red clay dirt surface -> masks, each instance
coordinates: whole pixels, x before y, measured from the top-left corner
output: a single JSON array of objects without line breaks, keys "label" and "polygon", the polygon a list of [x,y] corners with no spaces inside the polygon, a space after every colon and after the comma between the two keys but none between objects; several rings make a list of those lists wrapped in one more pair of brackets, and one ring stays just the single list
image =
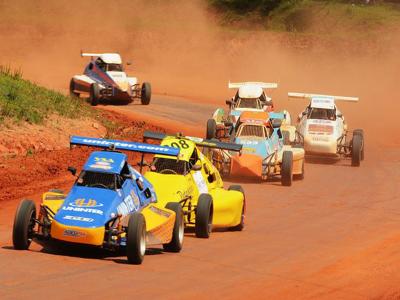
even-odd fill
[{"label": "red clay dirt surface", "polygon": [[[125,256],[82,249],[53,251],[33,243],[29,251],[16,251],[12,249],[11,235],[14,212],[21,198],[33,198],[38,204],[41,192],[51,188],[69,189],[73,180],[65,170],[68,165],[81,166],[88,150],[58,150],[0,162],[0,299],[13,299],[55,297],[65,299],[84,297],[91,298],[188,299],[400,299],[400,187],[400,158],[398,83],[400,77],[399,32],[384,31],[381,40],[334,41],[322,42],[317,39],[290,37],[261,32],[231,31],[217,27],[214,17],[200,1],[122,1],[117,5],[109,1],[35,1],[17,0],[10,3],[0,2],[0,62],[22,67],[25,77],[49,87],[67,90],[70,77],[82,69],[86,60],[79,58],[79,51],[118,51],[127,59],[133,58],[135,69],[129,72],[153,83],[154,90],[163,95],[155,95],[150,106],[100,106],[100,109],[125,114],[127,130],[115,133],[126,138],[139,137],[145,125],[137,120],[156,125],[171,132],[182,131],[186,134],[203,134],[206,120],[213,110],[224,105],[224,100],[233,94],[226,87],[227,81],[258,80],[279,82],[280,88],[272,94],[278,109],[286,108],[295,116],[305,106],[304,102],[286,101],[287,91],[298,91],[360,96],[360,103],[339,105],[351,128],[364,128],[366,132],[366,159],[359,168],[350,167],[349,161],[341,161],[335,164],[306,164],[304,181],[296,181],[291,188],[282,187],[278,181],[260,183],[243,181],[247,203],[246,226],[244,232],[213,232],[210,240],[198,239],[186,233],[183,252],[176,254],[150,250],[141,266],[127,265]],[[125,119],[119,115],[114,115],[114,119]],[[164,94],[185,96],[169,97]]]}]

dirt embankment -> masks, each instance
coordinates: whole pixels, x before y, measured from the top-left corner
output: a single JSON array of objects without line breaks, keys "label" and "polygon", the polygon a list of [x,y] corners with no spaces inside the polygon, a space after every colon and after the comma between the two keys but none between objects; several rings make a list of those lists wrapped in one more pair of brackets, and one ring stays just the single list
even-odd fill
[{"label": "dirt embankment", "polygon": [[[63,186],[67,183],[71,183],[74,179],[67,171],[67,166],[74,166],[80,169],[85,161],[88,155],[93,149],[81,147],[70,150],[68,136],[65,132],[55,133],[48,136],[48,139],[43,140],[43,147],[34,145],[29,147],[33,150],[26,153],[25,143],[29,143],[29,138],[33,138],[36,142],[36,138],[28,135],[23,135],[21,139],[14,137],[14,143],[13,150],[23,151],[24,155],[2,155],[0,159],[0,201],[12,200],[19,199],[26,195],[42,192],[48,189]],[[102,137],[109,135],[114,138],[135,141],[142,141],[143,130],[152,130],[163,131],[163,129],[146,123],[142,121],[134,121],[121,115],[105,113],[101,116],[116,124],[113,128],[106,133],[105,130],[79,128],[69,127],[68,129],[64,123],[63,129],[76,135],[83,135],[87,133],[89,136]],[[31,130],[31,134],[44,134],[47,139],[48,131],[42,132],[35,127],[35,131]],[[132,161],[138,158],[138,154],[130,152],[129,157]],[[20,127],[17,131],[26,129],[26,127]],[[79,121],[78,125],[83,125]]]}]

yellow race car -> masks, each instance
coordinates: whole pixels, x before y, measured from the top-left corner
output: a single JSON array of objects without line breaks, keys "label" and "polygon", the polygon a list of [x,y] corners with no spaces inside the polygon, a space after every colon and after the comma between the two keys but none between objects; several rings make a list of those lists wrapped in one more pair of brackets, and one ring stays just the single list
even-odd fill
[{"label": "yellow race car", "polygon": [[148,171],[143,175],[154,187],[159,198],[169,202],[179,202],[183,206],[185,227],[193,227],[197,237],[208,238],[213,228],[227,228],[240,231],[244,228],[244,221],[246,208],[244,191],[240,185],[232,185],[226,190],[223,186],[223,182],[217,169],[197,147],[222,149],[237,152],[241,151],[242,145],[228,143],[191,137],[178,136],[168,136],[164,134],[145,131],[143,140],[161,140],[161,145],[180,148],[178,157],[173,157],[162,155],[155,155],[151,164],[144,163],[143,156],[141,166],[148,166]]}]

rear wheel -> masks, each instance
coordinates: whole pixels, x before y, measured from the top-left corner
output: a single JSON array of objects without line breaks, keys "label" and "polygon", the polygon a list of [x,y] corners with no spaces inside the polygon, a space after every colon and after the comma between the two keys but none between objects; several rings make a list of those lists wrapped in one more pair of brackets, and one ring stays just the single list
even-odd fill
[{"label": "rear wheel", "polygon": [[163,246],[164,250],[172,252],[180,252],[182,248],[184,235],[184,229],[183,212],[181,204],[177,202],[171,202],[167,203],[166,208],[171,210],[174,211],[176,216],[173,231],[172,238],[170,242],[166,244],[163,244]]},{"label": "rear wheel", "polygon": [[31,243],[33,237],[35,224],[36,214],[36,210],[34,202],[31,200],[23,200],[18,207],[15,216],[13,228],[13,245],[15,249],[20,250],[24,250],[28,249]]},{"label": "rear wheel", "polygon": [[301,174],[292,175],[294,176],[292,177],[296,180],[303,180],[304,178],[304,163],[305,165],[304,160],[303,158],[302,167]]},{"label": "rear wheel", "polygon": [[212,139],[216,137],[216,127],[217,129],[216,121],[213,119],[208,119],[207,124],[206,135],[206,139]]},{"label": "rear wheel", "polygon": [[144,105],[149,105],[149,104],[151,100],[151,87],[150,83],[146,82],[145,81],[142,85],[141,92],[141,104]]},{"label": "rear wheel", "polygon": [[353,136],[356,135],[361,135],[362,137],[363,143],[361,153],[361,161],[365,160],[364,159],[365,145],[364,133],[363,129],[355,129],[353,132]]},{"label": "rear wheel", "polygon": [[71,97],[79,97],[80,95],[79,93],[75,92],[75,83],[73,79],[71,79],[69,88],[70,96]]},{"label": "rear wheel", "polygon": [[284,151],[283,154],[282,158],[281,173],[281,182],[283,186],[291,186],[293,178],[293,153],[290,151]]},{"label": "rear wheel", "polygon": [[141,264],[143,260],[145,254],[146,248],[146,225],[144,217],[141,213],[135,212],[130,216],[128,224],[127,233],[127,241],[126,245],[127,257],[129,263],[134,264]]},{"label": "rear wheel", "polygon": [[357,134],[358,135],[353,135],[352,144],[352,149],[351,153],[352,157],[352,166],[360,166],[360,163],[362,159],[363,138],[361,135]]},{"label": "rear wheel", "polygon": [[97,83],[92,83],[90,87],[90,91],[89,100],[91,105],[94,106],[98,105],[100,96],[100,91],[99,87]]},{"label": "rear wheel", "polygon": [[241,215],[241,220],[239,224],[235,226],[230,228],[230,230],[235,231],[242,231],[244,227],[245,223],[245,215],[246,207],[245,196],[243,188],[239,185],[233,185],[229,186],[228,190],[232,190],[241,192],[243,195],[243,203]]},{"label": "rear wheel", "polygon": [[197,238],[209,238],[212,229],[213,209],[212,197],[208,194],[201,194],[199,197],[196,210],[195,233]]},{"label": "rear wheel", "polygon": [[291,144],[290,137],[290,132],[285,130],[283,132],[282,130],[283,144],[285,145],[289,145]]}]

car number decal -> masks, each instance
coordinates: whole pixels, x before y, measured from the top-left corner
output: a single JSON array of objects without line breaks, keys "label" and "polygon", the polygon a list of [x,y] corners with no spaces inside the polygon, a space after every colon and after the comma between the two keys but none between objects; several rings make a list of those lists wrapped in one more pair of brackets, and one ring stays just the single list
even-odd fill
[{"label": "car number decal", "polygon": [[193,173],[193,178],[197,186],[200,193],[208,193],[208,188],[206,183],[201,172],[202,171],[198,171]]}]

